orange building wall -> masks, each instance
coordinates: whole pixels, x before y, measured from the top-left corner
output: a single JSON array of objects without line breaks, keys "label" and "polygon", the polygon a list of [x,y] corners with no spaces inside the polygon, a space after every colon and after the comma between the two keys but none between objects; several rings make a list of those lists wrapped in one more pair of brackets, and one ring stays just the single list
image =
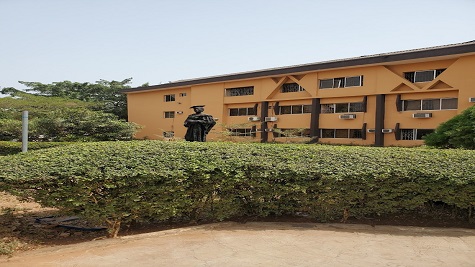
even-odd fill
[{"label": "orange building wall", "polygon": [[[376,117],[376,95],[385,95],[385,115],[384,128],[394,129],[398,122],[401,129],[434,129],[441,123],[448,120],[474,104],[468,101],[469,97],[475,97],[475,55],[452,58],[428,58],[421,60],[412,60],[384,65],[365,66],[326,70],[236,81],[230,81],[196,85],[189,87],[133,92],[128,93],[128,102],[129,120],[144,127],[135,137],[139,138],[160,139],[165,131],[174,131],[176,139],[183,138],[186,131],[183,123],[187,116],[192,113],[191,105],[205,105],[205,113],[210,114],[217,120],[217,124],[208,137],[208,141],[221,139],[224,128],[239,125],[248,129],[254,125],[259,129],[262,122],[248,122],[248,116],[229,116],[229,108],[253,107],[258,104],[257,116],[260,117],[263,102],[269,102],[268,116],[274,116],[278,118],[277,122],[267,122],[267,128],[271,129],[275,123],[280,128],[310,128],[311,114],[299,114],[275,115],[272,107],[278,102],[280,106],[289,105],[311,105],[313,99],[320,99],[320,104],[337,103],[360,102],[367,96],[367,112],[355,112],[356,119],[345,120],[338,117],[342,114],[319,114],[319,129],[361,129],[365,123],[367,129],[374,129]],[[413,111],[396,111],[396,101],[399,94],[401,100],[438,98],[458,98],[458,110],[439,110],[427,111],[432,113],[432,118],[417,119],[412,117]],[[345,88],[319,89],[319,80],[340,77],[358,76],[363,75],[363,86]],[[438,69],[447,69],[432,81],[421,83],[412,83],[404,78],[404,72]],[[375,141],[375,133],[367,132],[366,139],[320,138],[319,142],[326,143],[372,145]],[[422,140],[397,140],[394,133],[384,134],[384,146],[412,146],[424,144]],[[254,86],[254,95],[246,96],[225,96],[225,88]],[[283,93],[279,90],[284,83],[297,83],[306,89],[302,92]],[[262,134],[267,134],[269,141],[273,140],[272,132],[258,132],[256,137],[245,137],[245,139],[259,141]],[[166,120],[163,115],[164,111],[176,111],[175,118]],[[166,94],[175,94],[176,102],[163,102]],[[186,93],[186,97],[180,97],[179,93]]]}]

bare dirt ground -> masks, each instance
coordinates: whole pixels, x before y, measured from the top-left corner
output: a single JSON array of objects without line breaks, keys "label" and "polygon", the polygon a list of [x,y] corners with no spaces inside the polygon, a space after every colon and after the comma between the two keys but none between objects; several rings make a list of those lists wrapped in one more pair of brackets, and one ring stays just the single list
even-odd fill
[{"label": "bare dirt ground", "polygon": [[[64,227],[54,223],[50,224],[38,223],[38,218],[55,217],[60,217],[65,215],[60,213],[55,209],[42,207],[38,204],[33,202],[21,202],[16,197],[4,192],[0,192],[0,257],[7,257],[18,251],[32,250],[37,248],[44,247],[78,243],[105,238],[107,234],[105,230],[95,231],[88,231]],[[378,218],[371,218],[357,219],[350,216],[346,222],[350,224],[385,225],[396,225],[451,228],[468,228],[475,229],[475,223],[470,223],[465,215],[450,213],[440,207],[434,207],[431,214],[416,212],[402,216],[395,215]],[[126,225],[122,227],[120,235],[131,235],[181,227],[191,225],[185,223],[180,225],[163,223],[154,225]],[[310,219],[303,217],[277,217],[275,218],[244,218],[234,220],[242,223],[255,221],[276,222],[315,222]],[[81,225],[81,221],[77,220],[71,224]]]}]

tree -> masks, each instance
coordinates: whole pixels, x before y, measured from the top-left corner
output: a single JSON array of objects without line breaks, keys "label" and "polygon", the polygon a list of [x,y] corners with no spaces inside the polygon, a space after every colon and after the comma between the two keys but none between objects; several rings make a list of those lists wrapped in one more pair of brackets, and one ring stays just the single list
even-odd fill
[{"label": "tree", "polygon": [[58,82],[54,82],[51,84],[45,84],[37,82],[30,82],[20,81],[20,83],[28,87],[26,91],[37,95],[75,99],[95,104],[93,109],[115,114],[118,118],[127,120],[127,112],[126,95],[121,92],[123,89],[130,88],[129,84],[131,83],[132,77],[121,81],[112,81],[100,80],[95,83],[85,83],[66,81]]},{"label": "tree", "polygon": [[72,99],[57,97],[50,97],[35,95],[18,90],[12,87],[4,88],[0,91],[3,94],[9,95],[9,97],[0,98],[0,118],[21,119],[21,114],[23,110],[28,110],[31,117],[40,117],[54,110],[58,110],[72,108],[84,108],[93,109],[94,104]]},{"label": "tree", "polygon": [[51,112],[46,116],[38,118],[31,122],[34,126],[33,137],[54,141],[99,141],[122,140],[131,140],[138,127],[136,124],[118,120],[115,115],[98,111],[93,111],[86,109],[77,108],[75,109],[70,109],[56,110]]},{"label": "tree", "polygon": [[475,149],[475,105],[462,112],[462,113],[443,123],[435,130],[435,132],[425,136],[425,144],[431,146],[442,148],[454,148]]},{"label": "tree", "polygon": [[136,124],[130,123],[119,119],[116,115],[98,110],[94,110],[96,106],[95,103],[86,102],[78,100],[59,97],[44,96],[36,95],[20,91],[10,87],[11,88],[4,88],[0,91],[11,96],[0,98],[0,140],[12,140],[21,138],[21,117],[22,111],[29,110],[29,127],[31,140],[72,141],[95,141],[118,140],[128,140],[132,139],[133,135],[138,128]]}]

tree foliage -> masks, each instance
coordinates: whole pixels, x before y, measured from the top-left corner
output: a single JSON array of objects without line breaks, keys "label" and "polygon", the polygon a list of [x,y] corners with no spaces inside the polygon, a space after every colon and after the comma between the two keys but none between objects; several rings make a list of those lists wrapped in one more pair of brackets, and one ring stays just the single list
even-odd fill
[{"label": "tree foliage", "polygon": [[475,149],[475,105],[462,112],[462,113],[443,123],[435,130],[435,132],[425,136],[425,144],[436,147],[443,148],[452,148]]},{"label": "tree foliage", "polygon": [[130,88],[129,84],[131,83],[132,77],[121,81],[114,81],[100,80],[95,83],[63,81],[61,82],[54,82],[50,84],[45,84],[38,82],[28,82],[22,81],[18,82],[29,88],[25,91],[38,95],[57,97],[80,100],[86,102],[94,103],[96,110],[115,114],[119,119],[127,119],[127,114],[126,95],[120,92],[124,89]]},{"label": "tree foliage", "polygon": [[73,109],[80,108],[94,109],[94,104],[72,99],[57,97],[50,97],[32,94],[21,91],[11,87],[7,88],[3,88],[0,92],[10,96],[6,97],[0,98],[0,118],[21,119],[21,113],[26,110],[29,111],[29,115],[32,117],[41,117],[55,110]]},{"label": "tree foliage", "polygon": [[131,140],[135,131],[139,128],[134,124],[118,120],[116,116],[112,114],[97,111],[93,111],[86,109],[66,109],[62,110],[56,110],[51,112],[47,115],[36,119],[32,122],[33,127],[32,138],[54,141],[99,141],[122,140]]},{"label": "tree foliage", "polygon": [[55,141],[94,141],[117,140],[128,140],[132,139],[133,135],[138,128],[137,124],[125,122],[113,114],[97,110],[97,102],[86,102],[78,100],[56,96],[48,96],[36,95],[20,91],[13,88],[3,88],[2,93],[11,95],[8,97],[0,98],[0,140],[17,140],[21,139],[21,121],[22,111],[26,110],[29,111],[29,139],[38,141],[42,140]]}]

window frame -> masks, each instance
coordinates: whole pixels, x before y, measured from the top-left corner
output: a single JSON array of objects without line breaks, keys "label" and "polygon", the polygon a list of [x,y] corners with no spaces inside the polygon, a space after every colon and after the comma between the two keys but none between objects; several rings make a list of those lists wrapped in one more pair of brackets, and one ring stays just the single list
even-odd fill
[{"label": "window frame", "polygon": [[[255,116],[257,115],[255,111],[254,107],[246,107],[242,108],[229,108],[228,111],[228,115],[233,117],[236,116]],[[234,114],[236,115],[233,115]]]},{"label": "window frame", "polygon": [[246,137],[254,137],[251,135],[253,134],[252,129],[252,128],[227,128],[227,130],[232,134],[230,134],[231,136]]},{"label": "window frame", "polygon": [[163,115],[165,119],[175,118],[175,111],[164,111],[164,115]]},{"label": "window frame", "polygon": [[[304,128],[302,132],[298,133],[301,135],[291,136],[286,136],[282,133],[280,132],[276,132],[276,134],[275,138],[301,138],[310,137],[310,129],[308,128]],[[279,128],[279,130],[283,131],[290,130],[295,130],[300,128]]]},{"label": "window frame", "polygon": [[[341,103],[321,104],[320,107],[320,113],[323,114],[334,114],[354,112],[365,112],[364,107],[365,103],[363,102],[350,102],[346,103]],[[337,105],[338,106],[339,105],[341,106],[346,105],[346,110],[348,111],[338,111]],[[354,106],[359,106],[360,111],[354,111]],[[332,113],[327,111],[332,110]],[[325,111],[324,113],[324,109],[328,109]],[[328,108],[323,108],[326,107]]]},{"label": "window frame", "polygon": [[[457,110],[458,108],[458,98],[452,98],[454,97],[450,98],[436,98],[418,99],[414,99],[400,100],[402,101],[401,105],[402,109],[402,111],[428,111],[449,110]],[[435,101],[433,100],[438,100],[438,109],[424,109],[424,102],[425,100],[427,104],[428,102],[426,101]],[[443,101],[446,100],[456,100],[456,103],[457,107],[453,108],[443,108]],[[407,107],[406,103],[410,103],[408,102],[412,102],[416,103],[419,102],[418,106],[420,107],[417,109],[407,109]]]},{"label": "window frame", "polygon": [[164,102],[172,102],[176,101],[176,99],[175,94],[167,94],[169,95],[164,95]]},{"label": "window frame", "polygon": [[[431,133],[435,131],[435,129],[400,129],[399,128],[400,140],[405,141],[422,141],[424,136]],[[419,131],[429,131],[429,132],[423,135],[422,134],[421,136]],[[409,139],[408,136],[409,136],[413,137]]]},{"label": "window frame", "polygon": [[[359,87],[363,86],[364,75],[359,75],[355,76],[337,77],[334,78],[326,79],[320,79],[319,82],[319,89],[325,89],[346,88]],[[348,86],[348,80],[352,78],[357,78],[355,77],[359,77],[359,81],[358,85],[352,85]],[[323,86],[321,85],[325,83],[328,83]],[[331,87],[329,86],[330,84],[331,82]]]},{"label": "window frame", "polygon": [[[290,115],[307,114],[311,114],[311,105],[305,104],[301,104],[299,105],[289,105],[279,106],[279,115]],[[294,110],[298,108],[295,107],[297,107],[302,111],[300,112],[294,112]],[[285,112],[282,111],[284,110]]]},{"label": "window frame", "polygon": [[[442,69],[421,70],[408,72],[404,72],[404,78],[412,83],[422,83],[429,82],[433,80],[446,70],[446,68],[444,68]],[[419,73],[429,72],[431,71],[433,72],[432,77],[430,80],[418,81],[416,81],[418,72]]]},{"label": "window frame", "polygon": [[[362,129],[320,129],[320,138],[325,138],[344,139],[359,139],[363,140],[363,134]],[[333,131],[332,137],[325,137],[324,135],[324,131],[328,133],[329,133]],[[356,133],[359,137],[353,137]],[[344,135],[345,137],[340,137]]]},{"label": "window frame", "polygon": [[241,87],[225,88],[225,97],[230,97],[243,96],[254,95],[254,86],[248,86],[244,87]]},{"label": "window frame", "polygon": [[[281,87],[281,93],[289,93],[302,92],[306,90],[302,87],[302,86],[297,83],[284,83]],[[296,91],[292,90],[288,90],[288,89],[292,89],[293,88],[289,88],[286,90],[284,90],[284,87],[287,85],[297,86],[297,90]]]}]

